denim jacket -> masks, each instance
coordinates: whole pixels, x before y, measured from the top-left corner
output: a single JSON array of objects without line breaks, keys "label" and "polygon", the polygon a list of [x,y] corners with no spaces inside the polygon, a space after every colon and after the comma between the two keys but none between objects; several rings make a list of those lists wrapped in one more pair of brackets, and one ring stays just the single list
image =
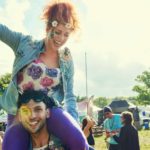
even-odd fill
[{"label": "denim jacket", "polygon": [[[9,113],[15,115],[17,111],[18,92],[17,87],[17,75],[18,71],[28,64],[32,62],[34,60],[39,57],[40,53],[44,52],[44,40],[37,41],[32,39],[32,37],[27,35],[24,35],[21,33],[16,32],[12,31],[4,25],[0,24],[0,40],[8,45],[13,50],[15,57],[14,63],[13,65],[12,78],[10,83],[8,87],[0,98],[0,103],[1,107]],[[68,48],[64,48],[64,49],[59,51],[59,61],[60,69],[62,73],[62,82],[60,88],[53,94],[53,98],[57,100],[58,102],[62,102],[64,99],[64,107],[77,121],[78,117],[76,101],[76,98],[73,92],[73,83],[74,67],[70,52]]]}]

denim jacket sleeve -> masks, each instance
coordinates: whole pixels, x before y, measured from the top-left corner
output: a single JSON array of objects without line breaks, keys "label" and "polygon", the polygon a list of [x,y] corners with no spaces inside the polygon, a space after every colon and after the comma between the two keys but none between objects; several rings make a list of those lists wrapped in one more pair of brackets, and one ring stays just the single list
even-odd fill
[{"label": "denim jacket sleeve", "polygon": [[[74,83],[73,78],[74,74],[72,73],[73,74],[69,74],[71,75],[67,77],[66,82],[66,90],[64,94],[65,98],[64,96],[65,107],[68,112],[77,120],[78,120],[77,105],[76,101],[76,97],[73,92],[73,81]],[[69,67],[67,72],[73,72],[73,62]]]},{"label": "denim jacket sleeve", "polygon": [[22,35],[21,33],[16,32],[12,31],[7,27],[4,25],[0,24],[0,40],[9,46],[13,49],[13,50],[15,54],[18,47],[20,40],[20,39]]},{"label": "denim jacket sleeve", "polygon": [[61,59],[61,67],[63,74],[62,73],[63,82],[64,98],[64,104],[65,108],[74,118],[75,119],[78,121],[77,104],[76,100],[76,96],[74,95],[73,88],[73,84],[74,80],[73,82],[74,72],[74,66],[72,58],[70,52],[68,48],[64,48],[66,49],[64,50],[62,55],[60,59]]}]

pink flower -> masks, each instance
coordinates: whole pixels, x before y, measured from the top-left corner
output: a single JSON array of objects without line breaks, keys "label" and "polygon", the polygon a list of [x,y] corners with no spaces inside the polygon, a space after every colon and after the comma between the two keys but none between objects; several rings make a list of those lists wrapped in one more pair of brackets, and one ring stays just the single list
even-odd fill
[{"label": "pink flower", "polygon": [[43,61],[39,59],[37,59],[33,61],[35,64],[41,63]]},{"label": "pink flower", "polygon": [[47,77],[45,77],[41,79],[40,83],[43,87],[47,87],[50,86],[54,83],[53,80]]},{"label": "pink flower", "polygon": [[22,85],[23,91],[31,89],[34,89],[34,85],[33,82],[27,82],[29,83],[25,84]]}]

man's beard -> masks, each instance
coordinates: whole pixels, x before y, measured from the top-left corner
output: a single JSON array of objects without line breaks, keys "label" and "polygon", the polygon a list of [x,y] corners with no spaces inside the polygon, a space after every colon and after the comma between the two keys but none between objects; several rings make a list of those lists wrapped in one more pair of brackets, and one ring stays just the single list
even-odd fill
[{"label": "man's beard", "polygon": [[29,124],[28,126],[24,125],[24,126],[27,131],[32,134],[36,134],[41,132],[46,125],[46,120],[42,120],[44,121],[40,122],[40,124],[38,124],[38,126],[34,129],[31,128]]}]

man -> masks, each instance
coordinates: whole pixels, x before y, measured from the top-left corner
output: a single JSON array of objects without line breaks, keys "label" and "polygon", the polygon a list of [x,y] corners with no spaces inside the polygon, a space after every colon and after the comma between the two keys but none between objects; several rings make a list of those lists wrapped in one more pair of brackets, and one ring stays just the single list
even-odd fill
[{"label": "man", "polygon": [[50,112],[48,108],[52,107],[54,105],[53,100],[46,96],[43,92],[37,91],[25,91],[21,96],[20,94],[18,106],[19,108],[19,120],[24,128],[30,133],[31,140],[30,145],[30,150],[55,150],[55,149],[59,150],[63,150],[63,148],[54,144],[52,135],[49,134],[47,128],[46,120],[49,116],[50,118]]},{"label": "man", "polygon": [[105,106],[107,107],[104,107],[103,112],[106,119],[105,118],[104,124],[104,128],[106,132],[106,140],[108,147],[109,150],[119,150],[119,146],[117,142],[115,141],[111,135],[115,133],[115,134],[119,133],[120,129],[122,125],[121,124],[121,118],[119,114],[114,114],[113,115],[112,110],[109,106]]},{"label": "man", "polygon": [[[58,139],[51,135],[50,135],[48,131],[46,122],[47,118],[51,117],[50,109],[48,109],[54,107],[57,105],[54,100],[49,97],[41,91],[28,90],[23,93],[24,94],[19,94],[18,108],[19,108],[18,116],[19,124],[13,128],[13,132],[19,128],[21,128],[28,131],[28,133],[26,132],[18,136],[19,135],[15,135],[15,137],[20,138],[22,138],[19,136],[27,136],[26,134],[30,133],[28,142],[30,146],[28,150],[67,150],[69,149],[65,147],[67,146],[62,145]],[[6,139],[5,141],[5,145],[8,144],[15,144]],[[94,150],[93,148],[89,146],[89,150]],[[11,130],[11,126],[10,128],[7,130]],[[23,148],[26,145],[22,145]],[[10,138],[14,138],[14,135],[13,137]],[[7,131],[6,135],[8,133]]]}]

